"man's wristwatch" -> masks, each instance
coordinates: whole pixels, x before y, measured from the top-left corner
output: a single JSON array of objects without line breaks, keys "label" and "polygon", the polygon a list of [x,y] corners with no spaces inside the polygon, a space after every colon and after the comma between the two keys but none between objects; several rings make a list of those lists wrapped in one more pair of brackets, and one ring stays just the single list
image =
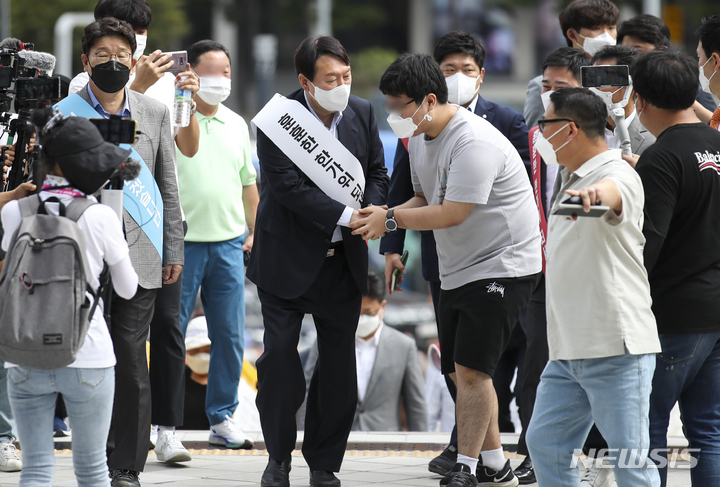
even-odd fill
[{"label": "man's wristwatch", "polygon": [[191,116],[196,114],[197,109],[197,105],[195,101],[193,100],[192,99],[191,106]]},{"label": "man's wristwatch", "polygon": [[394,216],[394,209],[389,209],[386,214],[385,227],[388,232],[391,232],[397,230],[398,226],[397,222]]}]

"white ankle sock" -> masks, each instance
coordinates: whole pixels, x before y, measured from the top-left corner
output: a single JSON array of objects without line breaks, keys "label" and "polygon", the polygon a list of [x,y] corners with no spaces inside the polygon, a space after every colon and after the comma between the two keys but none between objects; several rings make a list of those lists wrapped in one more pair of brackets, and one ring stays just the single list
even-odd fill
[{"label": "white ankle sock", "polygon": [[173,426],[158,426],[158,433],[161,433],[165,431],[169,432],[173,432],[175,431],[175,427]]},{"label": "white ankle sock", "polygon": [[467,456],[466,455],[458,454],[457,457],[457,462],[468,466],[473,474],[474,475],[477,469],[478,459]]},{"label": "white ankle sock", "polygon": [[482,465],[499,471],[505,466],[506,460],[502,447],[496,449],[483,451],[481,453]]}]

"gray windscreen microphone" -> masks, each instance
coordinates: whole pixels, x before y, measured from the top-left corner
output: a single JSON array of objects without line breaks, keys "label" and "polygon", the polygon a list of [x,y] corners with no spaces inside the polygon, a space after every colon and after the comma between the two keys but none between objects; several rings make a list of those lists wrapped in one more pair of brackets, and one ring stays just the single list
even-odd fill
[{"label": "gray windscreen microphone", "polygon": [[23,50],[18,53],[18,56],[25,60],[25,67],[34,68],[40,70],[43,75],[51,76],[56,63],[56,57],[48,53]]}]

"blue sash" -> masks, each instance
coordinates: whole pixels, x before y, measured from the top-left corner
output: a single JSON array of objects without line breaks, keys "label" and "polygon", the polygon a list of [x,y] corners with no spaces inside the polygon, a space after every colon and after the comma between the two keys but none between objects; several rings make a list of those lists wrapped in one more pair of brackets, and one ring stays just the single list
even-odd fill
[{"label": "blue sash", "polygon": [[[123,204],[124,208],[150,240],[156,249],[161,259],[163,255],[163,201],[157,184],[146,163],[133,147],[127,144],[121,144],[120,147],[131,150],[130,157],[139,161],[141,166],[139,177],[132,181],[125,181],[123,191]],[[97,112],[81,97],[77,93],[69,96],[55,105],[63,114],[71,116],[79,116],[85,118],[98,118],[103,116]]]}]

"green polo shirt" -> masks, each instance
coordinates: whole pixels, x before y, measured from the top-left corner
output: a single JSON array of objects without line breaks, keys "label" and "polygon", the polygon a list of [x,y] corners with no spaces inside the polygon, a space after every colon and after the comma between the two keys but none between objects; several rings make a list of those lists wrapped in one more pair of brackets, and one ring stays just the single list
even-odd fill
[{"label": "green polo shirt", "polygon": [[185,240],[195,242],[219,242],[233,239],[245,234],[245,220],[242,196],[243,187],[256,184],[256,172],[252,164],[249,133],[247,125],[243,118],[220,103],[216,114],[209,118],[197,112],[200,133],[198,153],[192,158],[185,157],[176,147],[180,202],[185,213],[188,229]]}]

